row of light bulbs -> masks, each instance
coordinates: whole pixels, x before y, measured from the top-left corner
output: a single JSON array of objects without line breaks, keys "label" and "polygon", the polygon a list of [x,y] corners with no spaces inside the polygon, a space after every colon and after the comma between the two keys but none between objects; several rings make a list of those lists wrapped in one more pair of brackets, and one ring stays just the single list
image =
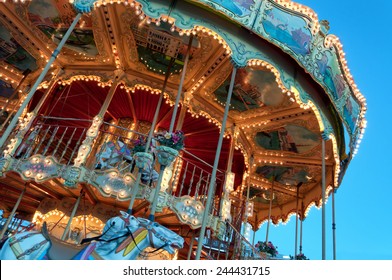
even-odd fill
[{"label": "row of light bulbs", "polygon": [[[38,210],[36,211],[32,220],[33,223],[40,224],[52,217],[60,217],[63,221],[69,220],[69,216],[65,215],[65,213],[57,209],[54,209],[44,214]],[[77,222],[81,221],[88,221],[92,223],[97,225],[97,226],[102,228],[104,225],[102,221],[100,219],[89,214],[90,215],[83,215],[77,216],[73,218],[73,222],[79,223]]]}]

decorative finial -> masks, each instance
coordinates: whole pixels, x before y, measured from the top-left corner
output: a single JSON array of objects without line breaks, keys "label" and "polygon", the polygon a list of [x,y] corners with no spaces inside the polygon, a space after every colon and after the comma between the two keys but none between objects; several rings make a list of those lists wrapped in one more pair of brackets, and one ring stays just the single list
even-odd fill
[{"label": "decorative finial", "polygon": [[325,20],[321,20],[320,23],[320,31],[325,35],[327,35],[329,32],[330,27],[329,25],[329,21]]},{"label": "decorative finial", "polygon": [[94,3],[98,0],[69,0],[70,3],[74,5],[75,10],[80,13],[87,13],[91,12],[93,7],[94,7]]}]

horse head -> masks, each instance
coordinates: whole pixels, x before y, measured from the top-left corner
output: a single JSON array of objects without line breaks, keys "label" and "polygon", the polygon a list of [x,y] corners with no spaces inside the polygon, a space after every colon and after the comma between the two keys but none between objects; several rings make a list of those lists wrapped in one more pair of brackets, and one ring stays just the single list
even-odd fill
[{"label": "horse head", "polygon": [[147,219],[141,218],[137,218],[139,223],[140,227],[145,228],[148,232],[149,242],[151,247],[158,249],[163,249],[167,251],[167,252],[171,254],[175,253],[175,250],[183,248],[184,239],[176,233],[169,229],[163,226],[156,222],[153,222]]},{"label": "horse head", "polygon": [[96,243],[95,251],[101,258],[108,259],[134,259],[148,247],[154,248],[154,252],[161,250],[165,250],[171,254],[175,253],[175,250],[183,247],[184,239],[174,232],[159,224],[143,218],[137,218],[125,212],[121,212],[121,215],[110,219],[106,224],[102,236],[97,244]]},{"label": "horse head", "polygon": [[106,223],[103,229],[103,233],[102,236],[104,236],[106,240],[107,239],[120,233],[125,231],[130,230],[136,229],[139,225],[137,219],[133,216],[123,211],[120,211],[120,215],[110,218]]}]

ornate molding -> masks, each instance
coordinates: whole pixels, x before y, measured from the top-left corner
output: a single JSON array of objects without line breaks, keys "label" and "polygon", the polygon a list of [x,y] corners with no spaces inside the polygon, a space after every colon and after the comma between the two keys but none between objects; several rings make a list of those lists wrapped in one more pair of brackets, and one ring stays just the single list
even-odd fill
[{"label": "ornate molding", "polygon": [[11,170],[18,172],[25,181],[32,180],[38,183],[54,178],[59,177],[62,171],[63,165],[58,163],[54,157],[50,156],[34,155],[28,159],[16,160],[13,161],[13,166],[10,167]]}]

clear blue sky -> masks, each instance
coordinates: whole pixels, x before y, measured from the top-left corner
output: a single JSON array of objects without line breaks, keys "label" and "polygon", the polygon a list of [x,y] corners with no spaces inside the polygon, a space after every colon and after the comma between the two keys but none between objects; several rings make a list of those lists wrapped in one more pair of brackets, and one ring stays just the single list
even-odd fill
[{"label": "clear blue sky", "polygon": [[[297,2],[310,7],[317,13],[319,20],[324,19],[330,21],[330,33],[339,37],[348,62],[348,66],[360,91],[367,99],[368,110],[366,116],[367,122],[367,128],[358,153],[351,162],[341,185],[335,196],[336,210],[336,219],[337,259],[348,260],[380,260],[384,259],[392,260],[392,191],[391,177],[392,171],[392,153],[389,147],[392,135],[391,131],[392,93],[389,83],[392,78],[390,68],[392,64],[391,52],[392,34],[390,27],[392,0],[355,1],[351,0],[298,0]],[[303,253],[313,260],[321,259],[321,209],[312,208],[308,216],[303,223]],[[293,216],[288,224],[270,227],[269,239],[277,246],[280,253],[294,255],[295,245],[295,220]],[[326,206],[327,223],[326,228],[327,245],[326,250],[327,259],[332,259],[332,246],[331,197]],[[265,223],[256,234],[256,240],[265,240],[266,228]]]}]

